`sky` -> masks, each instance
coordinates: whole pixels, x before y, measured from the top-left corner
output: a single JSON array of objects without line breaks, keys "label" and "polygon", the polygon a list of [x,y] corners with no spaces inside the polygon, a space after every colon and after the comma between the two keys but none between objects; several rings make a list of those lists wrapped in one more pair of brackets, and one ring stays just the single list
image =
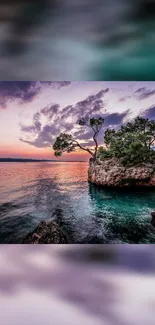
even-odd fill
[{"label": "sky", "polygon": [[89,154],[79,151],[64,154],[59,159],[54,156],[52,145],[59,134],[63,132],[73,135],[82,145],[93,148],[92,131],[86,127],[82,127],[77,124],[79,118],[86,116],[103,116],[105,120],[103,127],[99,135],[98,140],[99,144],[103,144],[104,132],[107,128],[113,128],[117,129],[122,125],[133,119],[139,115],[151,119],[155,119],[155,82],[109,82],[91,81],[81,82],[59,81],[53,82],[49,81],[45,82],[36,81],[30,82],[25,81],[21,82],[16,81],[4,82],[0,81],[0,157],[24,158],[47,159],[55,159],[69,161],[75,161],[88,160]]}]

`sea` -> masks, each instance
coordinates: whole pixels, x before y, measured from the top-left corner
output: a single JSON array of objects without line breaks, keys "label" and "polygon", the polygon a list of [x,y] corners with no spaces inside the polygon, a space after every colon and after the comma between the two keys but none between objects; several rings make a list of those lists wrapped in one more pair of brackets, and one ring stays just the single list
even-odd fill
[{"label": "sea", "polygon": [[23,239],[27,233],[33,230],[43,220],[47,221],[54,220],[58,222],[63,231],[68,235],[69,243],[78,244],[106,244],[124,243],[137,244],[145,243],[150,244],[155,243],[155,229],[151,224],[151,213],[155,208],[155,190],[146,189],[125,191],[105,189],[96,186],[89,183],[87,179],[88,162],[10,162],[0,163],[0,243],[22,243]]}]

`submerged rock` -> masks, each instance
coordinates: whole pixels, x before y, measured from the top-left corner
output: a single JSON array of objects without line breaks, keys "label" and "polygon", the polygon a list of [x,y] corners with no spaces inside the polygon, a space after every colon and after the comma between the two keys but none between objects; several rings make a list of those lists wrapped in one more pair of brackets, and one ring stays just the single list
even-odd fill
[{"label": "submerged rock", "polygon": [[26,235],[23,241],[24,244],[64,244],[68,243],[68,241],[67,237],[60,228],[60,227],[56,222],[52,221],[51,221],[47,223],[44,221],[42,222],[40,222],[38,226],[31,232]]},{"label": "submerged rock", "polygon": [[100,160],[93,161],[93,159],[90,159],[88,173],[88,180],[92,183],[106,187],[116,187],[120,188],[129,187],[155,187],[155,165],[149,164],[144,164],[140,166],[126,167],[122,166],[119,161],[115,159],[106,159],[102,161]]}]

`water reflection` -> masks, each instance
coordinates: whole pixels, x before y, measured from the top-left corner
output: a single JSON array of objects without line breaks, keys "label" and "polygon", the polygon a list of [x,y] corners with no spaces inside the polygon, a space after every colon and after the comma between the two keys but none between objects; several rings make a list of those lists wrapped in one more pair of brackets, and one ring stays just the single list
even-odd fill
[{"label": "water reflection", "polygon": [[[9,325],[30,324],[51,324],[51,319],[53,325],[66,324],[79,324],[84,322],[89,325],[96,324],[148,325],[153,325],[155,313],[153,307],[155,300],[154,288],[155,280],[155,254],[154,245],[129,246],[123,245],[110,245],[106,246],[98,245],[76,245],[72,246],[62,245],[49,245],[45,246],[27,245],[10,246],[0,246],[0,260],[1,264],[0,273],[0,287],[1,323]],[[26,323],[23,317],[24,313],[26,313]],[[6,306],[9,306],[9,313],[7,312]]]},{"label": "water reflection", "polygon": [[25,235],[36,227],[40,221],[56,220],[67,235],[70,243],[128,243],[155,243],[155,233],[154,228],[151,224],[151,213],[154,209],[155,205],[155,192],[146,190],[132,192],[103,189],[87,183],[87,172],[88,164],[77,162],[75,163],[11,163],[1,164],[0,173],[0,185],[1,189],[0,196],[0,243],[21,243]]}]

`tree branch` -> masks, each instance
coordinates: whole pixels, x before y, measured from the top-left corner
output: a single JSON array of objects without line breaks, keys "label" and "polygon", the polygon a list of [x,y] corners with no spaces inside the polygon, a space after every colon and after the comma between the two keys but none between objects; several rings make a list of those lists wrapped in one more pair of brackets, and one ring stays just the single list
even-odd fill
[{"label": "tree branch", "polygon": [[78,147],[82,150],[86,151],[91,155],[94,157],[94,153],[88,148],[85,148],[80,145],[76,140],[73,140],[73,142],[75,142]]}]

